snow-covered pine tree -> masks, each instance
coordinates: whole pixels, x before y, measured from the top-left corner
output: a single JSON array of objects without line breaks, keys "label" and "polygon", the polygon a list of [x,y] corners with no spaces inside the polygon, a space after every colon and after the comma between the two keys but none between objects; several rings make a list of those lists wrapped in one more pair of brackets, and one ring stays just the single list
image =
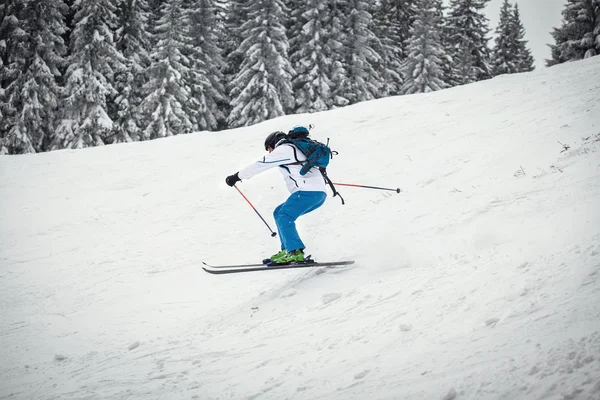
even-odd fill
[{"label": "snow-covered pine tree", "polygon": [[[230,0],[229,4],[227,8],[226,18],[224,22],[224,33],[221,37],[222,56],[226,64],[223,70],[226,86],[227,95],[229,99],[234,99],[238,97],[243,88],[230,84],[240,70],[241,71],[242,65],[245,55],[241,51],[241,44],[243,40],[241,27],[247,19],[245,13],[245,0]],[[226,115],[230,113],[232,106],[228,103]]]},{"label": "snow-covered pine tree", "polygon": [[141,128],[143,116],[138,112],[143,98],[142,88],[146,80],[146,70],[150,64],[149,51],[151,47],[151,39],[149,29],[150,8],[147,0],[121,0],[118,10],[119,19],[115,37],[117,48],[122,54],[125,59],[125,68],[116,74],[114,84],[118,94],[113,104],[117,109],[113,118],[115,122],[112,142],[123,142],[138,141],[142,136]]},{"label": "snow-covered pine tree", "polygon": [[517,61],[517,72],[529,72],[535,70],[534,63],[535,61],[530,50],[527,46],[528,41],[524,39],[525,35],[525,29],[521,21],[518,4],[515,4],[514,11],[512,15],[512,19],[513,29],[516,35],[517,55],[516,53]]},{"label": "snow-covered pine tree", "polygon": [[220,50],[221,54],[220,56],[224,63],[226,58],[225,55],[225,48],[228,38],[229,33],[227,27],[227,23],[229,11],[231,7],[231,0],[213,0],[214,13],[214,17],[216,41],[216,45]]},{"label": "snow-covered pine tree", "polygon": [[225,60],[225,49],[228,38],[227,22],[230,6],[230,0],[213,0],[214,11],[215,29],[215,33],[217,41],[216,45],[221,51],[221,56],[222,60]]},{"label": "snow-covered pine tree", "polygon": [[514,19],[513,7],[508,0],[504,0],[500,12],[500,16],[499,23],[496,29],[495,45],[492,52],[492,75],[495,76],[503,74],[510,74],[519,72],[519,60],[517,52],[518,50],[516,25]]},{"label": "snow-covered pine tree", "polygon": [[561,44],[563,44],[567,41],[567,37],[565,33],[561,29],[557,28],[553,28],[551,34],[555,40],[555,44],[548,44],[548,48],[550,46],[551,58],[545,60],[547,66],[551,66],[562,63],[568,61],[563,53],[561,48]]},{"label": "snow-covered pine tree", "polygon": [[147,24],[147,29],[149,36],[151,44],[151,50],[149,55],[151,56],[159,40],[156,34],[159,21],[162,17],[162,9],[165,4],[171,0],[147,0],[148,5],[149,9],[149,18]]},{"label": "snow-covered pine tree", "polygon": [[413,23],[417,11],[416,0],[381,0],[376,10],[373,15],[374,25],[374,32],[381,42],[382,48],[380,52],[382,56],[381,73],[385,83],[383,96],[395,95],[399,93],[403,79],[399,73],[403,62],[407,56],[405,44],[410,35],[410,29]]},{"label": "snow-covered pine tree", "polygon": [[[307,21],[306,17],[303,16],[307,8],[311,8],[314,6],[306,3],[312,3],[312,0],[283,0],[284,5],[288,11],[287,15],[283,22],[283,24],[286,30],[286,35],[288,38],[289,45],[288,54],[291,56],[299,51],[303,44],[297,40],[296,40],[302,33],[303,28]],[[328,0],[321,0],[317,2],[324,5],[328,4]]]},{"label": "snow-covered pine tree", "polygon": [[244,57],[241,67],[229,85],[238,89],[231,93],[240,93],[232,101],[233,108],[227,119],[230,127],[246,126],[283,115],[293,107],[294,101],[292,93],[291,82],[292,77],[295,73],[288,58],[288,49],[289,45],[283,23],[286,14],[286,10],[282,0],[245,0],[242,5],[248,18],[239,29],[239,35],[244,38],[240,47],[240,52]]},{"label": "snow-covered pine tree", "polygon": [[445,14],[446,7],[443,1],[437,1],[433,3],[436,10],[436,15],[440,22],[440,43],[443,49],[443,53],[440,57],[441,60],[440,67],[442,71],[442,80],[446,84],[446,88],[452,87],[458,84],[452,80],[455,75],[453,72],[453,60],[451,56],[451,47],[448,40],[449,35],[447,35],[448,29]]},{"label": "snow-covered pine tree", "polygon": [[418,0],[418,11],[411,29],[411,36],[407,41],[408,56],[404,62],[402,70],[405,80],[401,90],[401,94],[425,93],[440,90],[448,87],[443,80],[444,75],[441,66],[446,53],[442,45],[440,34],[442,28],[439,11],[441,6],[441,0]]},{"label": "snow-covered pine tree", "polygon": [[290,54],[290,59],[296,75],[293,81],[293,87],[296,113],[308,113],[328,110],[333,106],[331,74],[332,62],[341,45],[330,35],[331,15],[327,0],[301,0],[296,4],[292,4],[295,8],[293,12],[302,29],[290,35],[290,47],[296,51]]},{"label": "snow-covered pine tree", "polygon": [[346,0],[329,0],[331,19],[330,35],[331,39],[330,43],[332,48],[337,50],[332,58],[331,69],[331,79],[333,87],[332,95],[333,103],[332,108],[347,106],[351,101],[345,97],[349,90],[349,82],[346,61],[346,51],[345,46],[347,42],[348,28],[347,16],[349,13],[349,8]]},{"label": "snow-covered pine tree", "polygon": [[193,104],[189,79],[190,75],[190,60],[186,56],[189,52],[188,48],[189,38],[181,0],[173,0],[167,2],[163,2],[159,9],[159,15],[154,28],[154,35],[157,42],[151,55],[151,65],[148,71],[148,81],[144,87],[144,92],[146,96],[141,105],[141,109],[144,114],[143,140],[154,139],[180,134],[189,133],[197,129],[194,123],[194,113],[188,108]]},{"label": "snow-covered pine tree", "polygon": [[20,0],[8,0],[0,4],[0,65],[3,69],[0,69],[0,88],[5,89],[10,83],[16,79],[21,71],[20,67],[25,65],[25,59],[20,55],[18,51],[23,45],[27,38],[27,35],[22,26],[24,22],[20,20],[23,16],[23,10],[25,3]]},{"label": "snow-covered pine tree", "polygon": [[70,148],[80,148],[101,145],[111,136],[114,124],[108,113],[108,104],[117,94],[113,85],[115,74],[125,68],[123,57],[116,47],[113,30],[117,24],[115,0],[82,0],[74,4],[77,9],[74,19],[75,28],[71,35],[69,65],[66,74],[65,97],[62,102],[62,119],[51,145],[51,149]]},{"label": "snow-covered pine tree", "polygon": [[28,136],[35,150],[39,152],[46,150],[52,139],[61,92],[56,80],[60,74],[60,70],[65,64],[66,47],[61,36],[66,31],[66,27],[64,18],[67,8],[62,0],[40,0],[27,2],[23,11],[24,19],[24,26],[28,39],[25,45],[28,59],[21,76],[17,81],[20,93],[16,119],[7,137],[8,142],[21,142],[23,138]]},{"label": "snow-covered pine tree", "polygon": [[34,152],[30,136],[13,137],[8,139],[8,133],[14,125],[18,115],[21,102],[21,77],[31,55],[26,44],[30,37],[24,29],[25,24],[23,10],[25,3],[20,0],[9,0],[0,4],[0,127],[0,153],[15,153]]},{"label": "snow-covered pine tree", "polygon": [[410,31],[418,10],[418,0],[380,0],[379,6],[373,16],[376,32],[380,35],[379,38],[395,48],[395,52],[401,61],[405,59],[408,55],[405,49],[406,40],[411,37]]},{"label": "snow-covered pine tree", "polygon": [[454,65],[453,69],[457,75],[453,80],[460,84],[464,84],[491,78],[490,51],[487,44],[489,39],[487,36],[489,32],[488,21],[484,14],[484,10],[489,0],[450,0],[450,10],[447,20],[448,41]]},{"label": "snow-covered pine tree", "polygon": [[569,61],[574,61],[600,54],[600,0],[568,0],[562,12],[563,18],[562,24],[560,28],[555,28],[552,34],[555,41],[555,45],[550,45],[552,53],[552,58],[546,62],[548,66]]},{"label": "snow-covered pine tree", "polygon": [[346,29],[342,39],[346,81],[340,93],[341,97],[348,99],[351,104],[382,97],[384,85],[384,81],[376,66],[382,62],[382,56],[373,47],[381,48],[379,40],[372,31],[372,17],[368,0],[348,0],[347,5],[348,16],[346,20]]},{"label": "snow-covered pine tree", "polygon": [[193,108],[195,122],[199,130],[215,130],[224,123],[225,115],[220,105],[224,103],[226,98],[222,71],[225,66],[221,56],[221,50],[218,46],[218,30],[214,0],[186,0],[186,9],[190,40],[190,52],[189,56],[191,63],[189,72],[192,104],[189,105]]},{"label": "snow-covered pine tree", "polygon": [[593,38],[595,45],[595,54],[600,56],[600,0],[592,0],[593,12],[594,17],[595,15],[595,23],[593,33]]},{"label": "snow-covered pine tree", "polygon": [[[75,28],[75,15],[77,10],[74,4],[77,0],[63,0],[67,7],[67,11],[65,15],[65,23],[67,28],[66,32],[62,34],[63,41],[67,47],[67,51],[66,55],[67,61],[70,56],[70,39],[71,35]],[[66,86],[66,70],[68,67],[68,62],[61,71],[61,76],[58,80],[59,86],[63,87]]]},{"label": "snow-covered pine tree", "polygon": [[222,84],[224,89],[222,101],[217,102],[223,116],[217,129],[227,129],[227,122],[226,117],[229,113],[231,109],[229,95],[227,91],[227,83],[233,77],[228,72],[233,64],[228,63],[228,50],[226,50],[230,44],[230,36],[232,33],[228,28],[227,24],[230,6],[230,0],[215,0],[215,25],[216,46],[220,51],[220,57],[222,61],[222,65],[219,72],[222,79]]}]

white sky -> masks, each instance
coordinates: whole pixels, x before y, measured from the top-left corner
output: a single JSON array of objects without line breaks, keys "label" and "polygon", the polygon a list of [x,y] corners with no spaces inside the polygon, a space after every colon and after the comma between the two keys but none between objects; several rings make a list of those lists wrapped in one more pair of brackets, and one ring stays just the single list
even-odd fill
[{"label": "white sky", "polygon": [[[306,400],[423,399],[470,400],[597,399],[600,392],[600,153],[598,89],[589,83],[599,74],[600,56],[423,95],[392,97],[311,115],[290,115],[245,128],[85,149],[0,157],[0,399],[20,400],[85,399],[153,400],[282,399]],[[256,262],[280,249],[279,245],[240,194],[225,184],[225,177],[264,155],[263,140],[269,132],[314,122],[313,138],[330,141],[338,153],[327,171],[335,182],[403,188],[401,194],[339,186],[347,205],[330,196],[321,208],[297,220],[300,234],[316,261],[355,259],[353,267],[274,271],[218,276],[203,272],[201,261],[213,264]],[[272,210],[288,196],[281,174],[273,169],[237,185],[274,228]]]}]

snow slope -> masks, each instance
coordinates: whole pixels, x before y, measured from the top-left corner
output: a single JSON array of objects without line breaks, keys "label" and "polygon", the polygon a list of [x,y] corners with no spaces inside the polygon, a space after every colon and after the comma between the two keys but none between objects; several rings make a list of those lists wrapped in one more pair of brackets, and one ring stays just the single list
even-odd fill
[{"label": "snow slope", "polygon": [[[247,128],[81,150],[0,157],[0,399],[596,399],[600,396],[600,56],[586,60],[429,94],[382,99],[320,114],[288,116]],[[201,261],[217,264],[255,262],[279,249],[278,243],[239,194],[224,184],[224,178],[262,155],[262,141],[270,131],[314,123],[313,137],[330,140],[339,154],[329,169],[333,181],[403,188],[400,194],[339,186],[347,205],[331,197],[322,208],[298,221],[301,234],[314,257],[321,260],[356,259],[356,265],[334,269],[290,270],[215,276],[202,272]],[[287,197],[279,172],[273,170],[238,185],[274,228],[271,210]]]}]

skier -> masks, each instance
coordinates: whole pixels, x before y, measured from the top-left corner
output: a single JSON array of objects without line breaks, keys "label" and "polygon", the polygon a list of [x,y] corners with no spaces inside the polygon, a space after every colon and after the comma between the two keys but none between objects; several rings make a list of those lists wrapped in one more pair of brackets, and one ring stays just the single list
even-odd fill
[{"label": "skier", "polygon": [[[226,178],[226,183],[232,187],[239,181],[248,179],[273,167],[278,167],[291,194],[284,203],[275,208],[273,215],[278,229],[282,250],[270,257],[271,262],[278,264],[294,262],[304,262],[304,252],[305,246],[298,234],[295,223],[296,219],[301,216],[317,209],[325,202],[326,196],[324,177],[317,168],[312,168],[304,175],[300,175],[301,163],[306,160],[306,156],[295,146],[290,143],[286,143],[287,135],[280,131],[268,135],[264,143],[265,149],[269,153],[260,160],[231,175]],[[306,127],[299,126],[292,129],[289,133],[309,133]]]}]

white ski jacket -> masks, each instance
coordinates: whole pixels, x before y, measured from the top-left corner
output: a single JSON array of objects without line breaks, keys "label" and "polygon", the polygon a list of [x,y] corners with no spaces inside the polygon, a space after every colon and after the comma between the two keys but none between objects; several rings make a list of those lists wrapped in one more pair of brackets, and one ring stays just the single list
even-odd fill
[{"label": "white ski jacket", "polygon": [[285,165],[299,161],[305,161],[306,158],[302,152],[292,144],[285,143],[278,146],[270,153],[264,156],[261,160],[254,163],[239,171],[238,175],[241,180],[249,179],[256,175],[274,167],[278,166],[290,193],[298,191],[326,191],[326,185],[325,180],[318,168],[311,168],[305,176],[300,175],[301,164],[289,165]]}]

